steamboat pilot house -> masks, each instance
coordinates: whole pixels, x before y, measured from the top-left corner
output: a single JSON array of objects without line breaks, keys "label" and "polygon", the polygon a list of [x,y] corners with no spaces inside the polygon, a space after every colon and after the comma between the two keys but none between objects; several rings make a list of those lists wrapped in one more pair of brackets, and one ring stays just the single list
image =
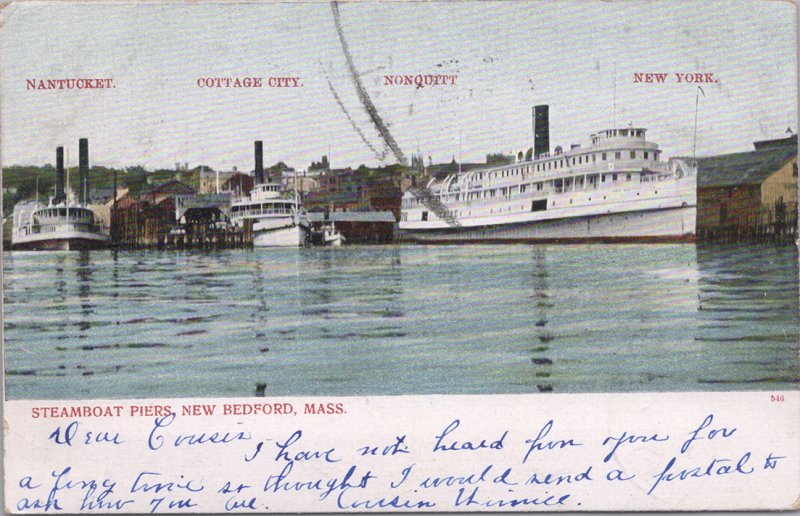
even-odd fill
[{"label": "steamboat pilot house", "polygon": [[432,179],[426,187],[407,191],[403,196],[400,228],[406,237],[420,241],[540,241],[628,241],[693,240],[695,231],[696,177],[691,167],[681,159],[662,161],[658,144],[646,140],[645,128],[625,127],[604,130],[591,135],[589,146],[573,145],[563,152],[558,146],[553,153],[543,152],[533,159],[502,166],[450,175],[442,179]]}]

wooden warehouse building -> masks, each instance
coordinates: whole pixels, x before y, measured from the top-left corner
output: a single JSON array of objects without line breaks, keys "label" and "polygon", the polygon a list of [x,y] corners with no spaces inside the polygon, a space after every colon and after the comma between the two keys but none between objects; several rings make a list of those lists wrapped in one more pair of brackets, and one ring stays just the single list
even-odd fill
[{"label": "wooden warehouse building", "polygon": [[798,178],[797,151],[797,135],[786,138],[756,142],[754,151],[722,155],[698,159],[697,226],[697,240],[704,241],[793,241],[797,234]]}]

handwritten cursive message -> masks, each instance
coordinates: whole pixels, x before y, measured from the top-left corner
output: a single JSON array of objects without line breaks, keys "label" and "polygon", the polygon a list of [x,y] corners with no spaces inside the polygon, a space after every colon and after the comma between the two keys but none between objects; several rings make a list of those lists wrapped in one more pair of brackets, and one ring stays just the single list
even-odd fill
[{"label": "handwritten cursive message", "polygon": [[787,392],[776,405],[769,394],[742,393],[734,406],[721,394],[348,398],[333,400],[280,399],[256,403],[246,400],[154,400],[150,403],[99,401],[90,404],[7,402],[6,505],[17,513],[112,513],[341,511],[463,511],[714,508],[789,507],[798,487],[798,436],[792,426],[798,413],[798,392]]}]

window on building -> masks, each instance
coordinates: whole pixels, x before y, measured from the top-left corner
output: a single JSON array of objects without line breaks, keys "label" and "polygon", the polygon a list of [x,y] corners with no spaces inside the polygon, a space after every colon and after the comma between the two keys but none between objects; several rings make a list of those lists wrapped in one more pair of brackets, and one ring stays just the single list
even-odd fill
[{"label": "window on building", "polygon": [[644,154],[644,159],[647,160],[649,159],[649,152],[645,151]]},{"label": "window on building", "polygon": [[602,160],[606,160],[607,159],[607,155],[605,152],[601,154],[603,155],[601,156]]},{"label": "window on building", "polygon": [[617,151],[616,153],[615,151],[615,159],[617,160],[621,159],[621,151]]},{"label": "window on building", "polygon": [[797,163],[793,163],[793,177],[797,178],[798,176],[798,165]]},{"label": "window on building", "polygon": [[636,152],[634,151],[630,151],[630,159],[635,159],[636,155]]},{"label": "window on building", "polygon": [[631,174],[626,174],[626,181],[631,181]]},{"label": "window on building", "polygon": [[615,172],[612,176],[612,181],[617,181],[617,175]]}]

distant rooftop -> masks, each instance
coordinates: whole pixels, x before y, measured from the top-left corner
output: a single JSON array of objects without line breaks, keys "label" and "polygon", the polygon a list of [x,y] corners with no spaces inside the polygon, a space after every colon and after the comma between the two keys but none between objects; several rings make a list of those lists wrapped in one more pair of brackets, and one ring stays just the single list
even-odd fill
[{"label": "distant rooftop", "polygon": [[798,136],[795,134],[791,135],[791,136],[783,138],[766,140],[758,141],[754,142],[754,146],[756,150],[761,150],[778,147],[781,147],[789,145],[793,145],[797,148],[798,140]]},{"label": "distant rooftop", "polygon": [[734,186],[741,185],[759,184],[797,155],[797,135],[786,138],[754,142],[755,151],[721,155],[697,159],[698,171],[698,187]]}]

